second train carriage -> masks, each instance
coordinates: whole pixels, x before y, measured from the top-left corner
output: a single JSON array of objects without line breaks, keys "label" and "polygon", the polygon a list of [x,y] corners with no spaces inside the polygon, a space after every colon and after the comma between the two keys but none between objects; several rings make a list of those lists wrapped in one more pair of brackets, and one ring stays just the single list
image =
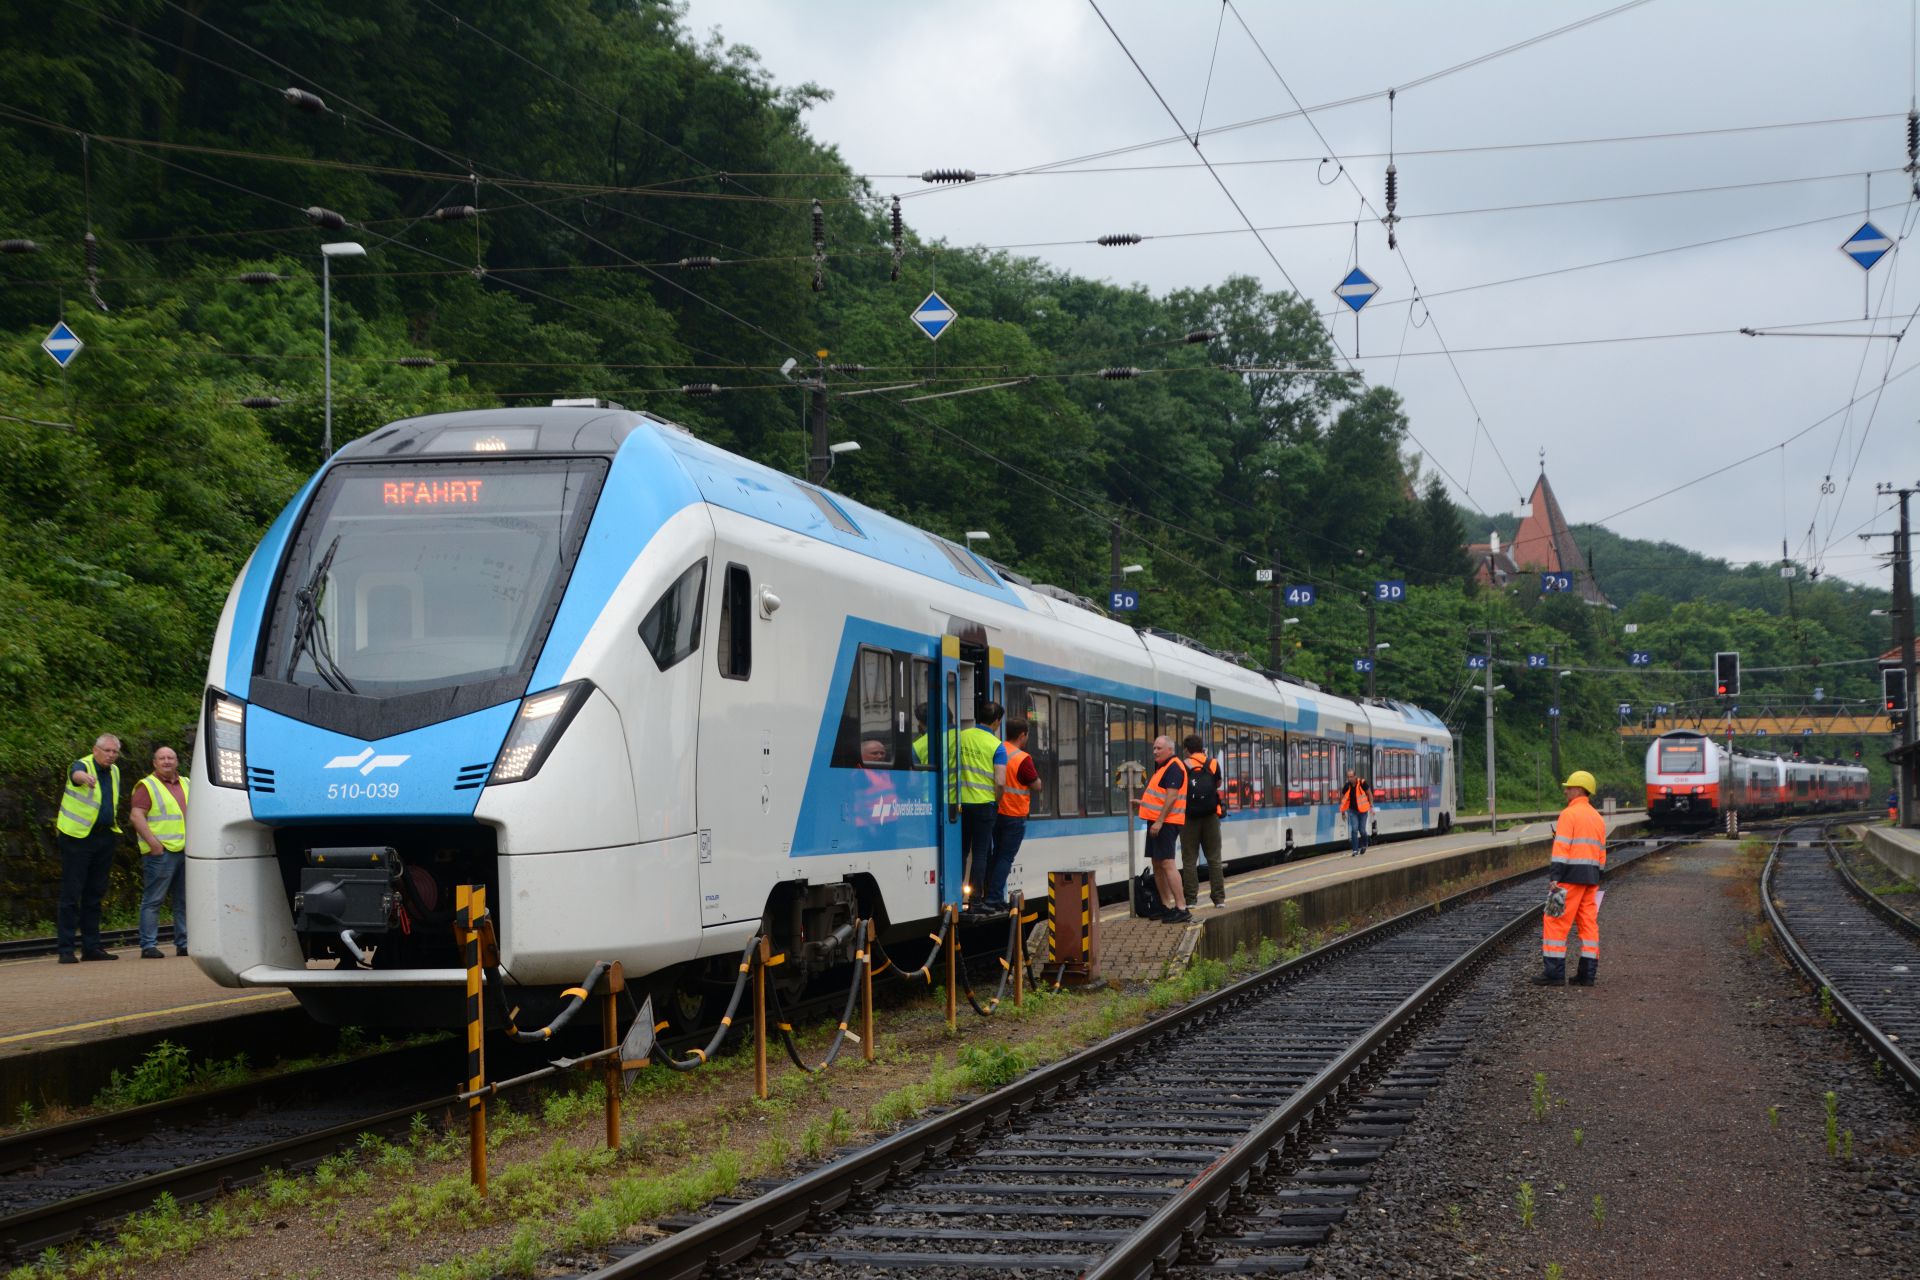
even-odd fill
[{"label": "second train carriage", "polygon": [[291,987],[315,1016],[345,1022],[455,1017],[460,973],[447,926],[456,884],[487,886],[506,972],[530,989],[568,986],[596,960],[617,960],[666,999],[731,975],[732,958],[765,920],[796,977],[849,959],[853,919],[872,913],[893,936],[912,937],[965,890],[944,739],[992,699],[1035,725],[1030,745],[1044,781],[1011,886],[1040,895],[1048,869],[1093,869],[1109,884],[1126,874],[1126,794],[1114,780],[1123,761],[1149,762],[1152,737],[1199,732],[1224,765],[1224,857],[1241,862],[1339,842],[1338,793],[1348,766],[1374,778],[1381,835],[1449,829],[1455,791],[1451,734],[1430,712],[1394,703],[1361,704],[1248,670],[1174,638],[1137,631],[1059,593],[1001,573],[963,547],[708,444],[659,418],[608,407],[468,411],[395,422],[341,449],[279,518],[236,582],[215,637],[190,829],[189,907],[200,965],[224,985]]}]

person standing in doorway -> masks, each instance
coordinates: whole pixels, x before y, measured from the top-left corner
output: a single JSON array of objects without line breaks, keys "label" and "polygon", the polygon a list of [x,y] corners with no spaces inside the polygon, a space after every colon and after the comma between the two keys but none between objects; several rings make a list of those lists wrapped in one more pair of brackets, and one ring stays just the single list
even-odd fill
[{"label": "person standing in doorway", "polygon": [[1004,713],[1000,704],[989,701],[981,707],[978,722],[959,732],[955,762],[951,765],[957,785],[964,856],[963,880],[968,898],[965,909],[979,911],[991,859],[993,830],[998,811],[998,786],[1004,777],[1004,748],[997,731]]},{"label": "person standing in doorway", "polygon": [[1604,818],[1592,807],[1589,799],[1598,786],[1593,774],[1577,769],[1562,783],[1568,802],[1556,821],[1551,856],[1550,889],[1543,917],[1543,974],[1534,979],[1535,984],[1557,986],[1563,982],[1569,929],[1576,929],[1581,939],[1580,957],[1574,985],[1596,985],[1599,948],[1597,921],[1601,879],[1606,863],[1606,826]]},{"label": "person standing in doorway", "polygon": [[1203,851],[1207,860],[1212,907],[1225,907],[1226,899],[1221,844],[1221,824],[1223,809],[1218,761],[1207,757],[1201,735],[1194,733],[1185,736],[1182,744],[1186,753],[1183,761],[1188,777],[1188,794],[1185,821],[1180,830],[1182,893],[1189,904],[1198,903],[1198,857]]},{"label": "person standing in doorway", "polygon": [[984,908],[990,912],[1004,911],[1008,906],[1007,881],[1023,841],[1033,796],[1040,789],[1041,780],[1032,756],[1026,749],[1031,725],[1024,719],[1015,718],[1007,721],[1005,741],[1002,748],[1005,757],[995,768],[1000,781],[997,813],[992,838],[992,853],[984,888]]},{"label": "person standing in doorway", "polygon": [[1349,769],[1339,805],[1339,811],[1346,814],[1351,844],[1351,856],[1360,856],[1365,852],[1369,842],[1368,828],[1372,799],[1367,785],[1354,769]]},{"label": "person standing in doorway", "polygon": [[1187,771],[1176,755],[1172,740],[1165,735],[1156,738],[1151,746],[1156,769],[1137,803],[1139,815],[1148,827],[1146,847],[1163,910],[1155,917],[1163,922],[1184,923],[1191,921],[1177,861],[1179,834],[1186,821]]},{"label": "person standing in doorway", "polygon": [[71,764],[56,821],[56,840],[61,856],[62,878],[56,925],[59,963],[118,960],[118,955],[104,948],[100,935],[101,904],[108,885],[117,836],[122,832],[116,819],[121,790],[117,760],[121,747],[119,739],[110,733],[98,736],[90,755]]},{"label": "person standing in doorway", "polygon": [[142,843],[143,893],[138,932],[142,958],[165,959],[158,945],[158,917],[160,906],[170,898],[174,924],[175,955],[183,957],[189,955],[184,886],[187,813],[189,781],[180,774],[178,755],[170,746],[160,746],[153,756],[153,772],[138,782],[132,793],[130,819]]}]

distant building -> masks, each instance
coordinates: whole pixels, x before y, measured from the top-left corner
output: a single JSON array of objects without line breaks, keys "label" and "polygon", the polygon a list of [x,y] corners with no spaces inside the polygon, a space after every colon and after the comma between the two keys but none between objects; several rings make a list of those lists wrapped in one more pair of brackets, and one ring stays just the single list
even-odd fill
[{"label": "distant building", "polygon": [[1575,592],[1590,605],[1613,607],[1598,586],[1543,470],[1530,497],[1527,514],[1522,520],[1511,545],[1503,548],[1496,533],[1490,533],[1488,542],[1468,545],[1467,552],[1474,562],[1477,581],[1487,585],[1504,586],[1529,572],[1560,572],[1572,574]]}]

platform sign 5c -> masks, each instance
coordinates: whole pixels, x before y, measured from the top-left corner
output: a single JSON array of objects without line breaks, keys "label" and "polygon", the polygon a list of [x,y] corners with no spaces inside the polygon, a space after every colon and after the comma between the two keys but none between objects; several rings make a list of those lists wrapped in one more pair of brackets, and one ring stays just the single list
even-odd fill
[{"label": "platform sign 5c", "polygon": [[1371,672],[1374,668],[1374,660],[1366,657],[1361,657],[1353,659],[1353,670],[1357,673],[1364,673]]},{"label": "platform sign 5c", "polygon": [[1284,601],[1289,606],[1310,606],[1316,602],[1316,589],[1313,585],[1301,584],[1290,584],[1285,588]]},{"label": "platform sign 5c", "polygon": [[1373,600],[1383,602],[1403,602],[1406,594],[1406,580],[1392,579],[1390,580],[1376,580],[1374,584]]},{"label": "platform sign 5c", "polygon": [[1572,574],[1561,572],[1541,572],[1541,588],[1542,593],[1567,592],[1572,590]]},{"label": "platform sign 5c", "polygon": [[1138,610],[1138,592],[1130,590],[1112,590],[1110,594],[1110,603],[1109,607],[1111,612],[1128,612]]}]

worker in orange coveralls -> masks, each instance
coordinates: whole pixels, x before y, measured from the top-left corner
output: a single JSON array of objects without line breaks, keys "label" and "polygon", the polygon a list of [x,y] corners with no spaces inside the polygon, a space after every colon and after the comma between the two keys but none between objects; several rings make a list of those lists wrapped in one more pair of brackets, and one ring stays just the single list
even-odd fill
[{"label": "worker in orange coveralls", "polygon": [[1566,954],[1569,928],[1577,928],[1581,941],[1581,954],[1573,985],[1595,985],[1599,955],[1597,916],[1600,892],[1599,886],[1606,861],[1606,825],[1589,800],[1598,785],[1592,773],[1577,769],[1562,783],[1568,803],[1556,821],[1551,856],[1551,883],[1543,918],[1543,948],[1544,973],[1533,981],[1538,985],[1560,986],[1566,979]]}]

